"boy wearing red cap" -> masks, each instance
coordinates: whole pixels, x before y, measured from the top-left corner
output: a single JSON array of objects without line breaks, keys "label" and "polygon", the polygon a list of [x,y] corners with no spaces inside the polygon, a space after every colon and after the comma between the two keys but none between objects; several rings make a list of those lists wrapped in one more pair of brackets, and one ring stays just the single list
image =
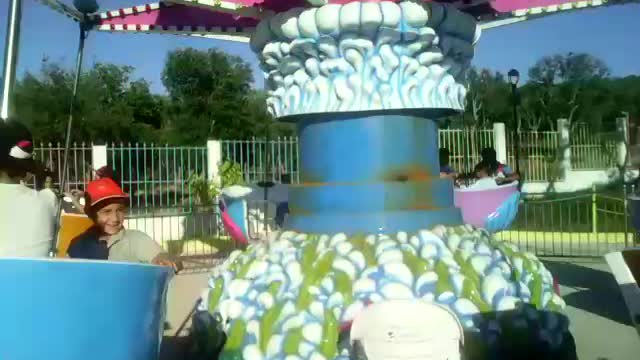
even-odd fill
[{"label": "boy wearing red cap", "polygon": [[57,200],[52,192],[40,192],[29,188],[22,183],[28,174],[37,175],[39,168],[33,158],[33,141],[30,131],[21,123],[14,121],[4,122],[0,121],[0,256],[12,256],[43,257],[47,256],[53,236],[54,230],[55,209]]},{"label": "boy wearing red cap", "polygon": [[128,196],[112,178],[105,177],[91,182],[87,185],[85,193],[85,212],[94,221],[94,226],[73,240],[68,252],[70,257],[75,258],[95,259],[128,262],[151,263],[159,265],[171,266],[177,271],[177,266],[164,251],[162,247],[144,233],[136,230],[128,230],[124,228],[124,222],[127,211]]}]

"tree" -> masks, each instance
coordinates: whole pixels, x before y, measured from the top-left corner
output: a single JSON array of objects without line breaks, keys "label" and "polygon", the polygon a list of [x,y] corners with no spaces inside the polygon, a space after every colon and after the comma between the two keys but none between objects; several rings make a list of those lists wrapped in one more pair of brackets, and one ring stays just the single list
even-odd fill
[{"label": "tree", "polygon": [[[148,83],[143,80],[130,80],[133,68],[124,66],[98,63],[80,77],[80,88],[72,132],[72,141],[101,142],[121,141],[125,142],[152,141],[156,138],[156,130],[161,124],[163,102],[151,94]],[[16,85],[16,111],[19,118],[30,126],[37,142],[62,142],[64,138],[74,78],[74,74],[59,65],[44,59],[39,74],[27,73]]]},{"label": "tree", "polygon": [[284,135],[292,133],[290,126],[275,124],[274,120],[266,110],[265,100],[267,96],[262,92],[253,90],[251,86],[253,79],[249,64],[238,57],[232,56],[215,49],[204,51],[187,48],[169,52],[162,75],[163,83],[169,92],[168,122],[166,132],[168,142],[187,144],[202,143],[209,139],[246,139],[254,136],[263,137],[267,135]]},{"label": "tree", "polygon": [[169,93],[170,104],[168,120],[172,135],[170,141],[178,143],[204,143],[208,138],[225,139],[242,139],[252,134],[254,125],[248,116],[248,96],[252,80],[249,65],[237,57],[232,57],[218,50],[200,51],[189,48],[170,52],[163,71],[162,80]]},{"label": "tree", "polygon": [[486,127],[495,122],[504,122],[510,118],[510,93],[509,86],[506,82],[502,74],[485,69],[479,70],[475,68],[471,68],[467,74],[467,86],[468,90],[467,99],[467,105],[464,116],[465,120],[464,123],[473,127]]},{"label": "tree", "polygon": [[581,122],[590,123],[598,120],[600,115],[597,111],[598,107],[593,104],[593,100],[604,101],[597,97],[598,89],[593,89],[600,84],[602,80],[609,76],[610,70],[603,61],[591,55],[583,53],[576,54],[569,53],[542,57],[529,71],[529,78],[528,91],[531,97],[525,103],[525,114],[530,117],[538,117],[537,124],[544,122],[553,129],[555,120],[559,118],[566,118],[572,126],[576,124],[575,118],[580,118]]}]

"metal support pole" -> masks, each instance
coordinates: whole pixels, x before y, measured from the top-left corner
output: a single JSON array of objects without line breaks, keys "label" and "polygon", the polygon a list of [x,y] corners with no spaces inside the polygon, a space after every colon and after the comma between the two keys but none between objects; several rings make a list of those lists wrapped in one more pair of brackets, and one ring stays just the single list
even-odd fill
[{"label": "metal support pole", "polygon": [[16,66],[18,57],[20,30],[22,0],[9,0],[9,9],[7,19],[7,25],[4,60],[4,67],[2,75],[2,96],[0,100],[0,118],[6,122],[13,113],[13,93],[16,76]]},{"label": "metal support pole", "polygon": [[[68,180],[68,156],[71,138],[71,132],[73,124],[73,119],[77,97],[77,92],[80,79],[85,41],[88,32],[86,22],[80,22],[79,25],[80,31],[79,38],[79,42],[77,54],[76,69],[72,97],[70,104],[69,115],[66,129],[65,140],[65,146],[63,156],[63,166],[62,177],[60,180],[60,189],[61,193],[64,193]],[[56,220],[56,231],[51,242],[50,257],[55,257],[57,250],[57,240],[62,208],[62,201],[60,201],[58,205]]]},{"label": "metal support pole", "polygon": [[520,174],[520,124],[517,109],[518,104],[517,85],[513,84],[512,85],[513,111],[513,115],[514,123],[516,127],[515,142],[515,167],[516,173]]}]

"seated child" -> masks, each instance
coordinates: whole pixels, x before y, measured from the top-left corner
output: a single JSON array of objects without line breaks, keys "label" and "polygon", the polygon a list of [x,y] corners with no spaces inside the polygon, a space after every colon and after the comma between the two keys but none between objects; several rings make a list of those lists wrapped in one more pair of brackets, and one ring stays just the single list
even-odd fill
[{"label": "seated child", "polygon": [[454,169],[450,165],[450,151],[446,148],[440,148],[439,150],[440,178],[448,178],[455,179],[458,175]]},{"label": "seated child", "polygon": [[128,197],[116,183],[111,178],[102,178],[92,181],[87,185],[85,193],[85,205],[84,210],[95,225],[72,241],[68,253],[71,258],[80,258],[142,263],[148,263],[173,267],[175,271],[179,270],[180,264],[173,261],[160,245],[144,233],[136,230],[128,230],[124,228],[124,222],[127,211]]},{"label": "seated child", "polygon": [[33,156],[33,140],[30,132],[24,125],[14,120],[6,122],[0,120],[0,256],[23,257],[43,257],[47,256],[53,236],[56,204],[55,195],[37,191],[25,186],[23,182],[29,175],[37,174],[39,167]]},{"label": "seated child", "polygon": [[497,187],[497,184],[494,178],[490,176],[491,168],[490,164],[483,162],[481,162],[476,165],[474,169],[474,173],[477,179],[474,184],[469,187],[477,190],[484,189],[488,189]]}]

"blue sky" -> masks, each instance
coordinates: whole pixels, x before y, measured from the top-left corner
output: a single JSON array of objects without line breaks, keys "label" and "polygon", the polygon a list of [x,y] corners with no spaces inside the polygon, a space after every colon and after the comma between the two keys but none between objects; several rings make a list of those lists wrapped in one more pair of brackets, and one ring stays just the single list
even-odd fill
[{"label": "blue sky", "polygon": [[[559,15],[490,30],[485,32],[477,48],[473,65],[504,72],[513,67],[525,74],[528,68],[541,56],[562,52],[589,52],[603,59],[611,67],[614,77],[640,73],[640,16],[640,5],[636,4],[582,11]],[[124,34],[94,33],[88,39],[85,55],[85,67],[95,62],[107,62],[136,67],[135,76],[144,78],[150,82],[155,92],[164,92],[160,77],[167,51],[187,46],[202,49],[217,47],[231,54],[240,56],[252,64],[257,88],[263,84],[255,55],[250,51],[247,44],[184,37],[170,35]],[[23,0],[23,16],[18,70],[21,75],[27,72],[38,72],[43,56],[71,67],[74,63],[78,34],[77,25],[68,18],[52,11],[35,0]],[[142,4],[145,0],[99,0],[102,10]],[[4,44],[8,1],[0,1],[0,41]]]}]

